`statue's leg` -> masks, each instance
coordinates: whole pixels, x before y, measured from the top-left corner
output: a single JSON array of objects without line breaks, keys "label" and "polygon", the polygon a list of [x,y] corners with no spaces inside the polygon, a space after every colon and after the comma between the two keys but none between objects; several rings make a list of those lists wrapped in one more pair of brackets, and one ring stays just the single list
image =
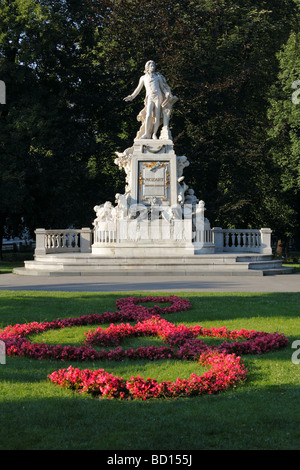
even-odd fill
[{"label": "statue's leg", "polygon": [[152,137],[153,139],[157,139],[157,132],[160,125],[161,107],[162,106],[155,106],[155,122],[153,131],[153,135]]},{"label": "statue's leg", "polygon": [[150,101],[151,102],[148,102],[146,110],[145,128],[145,132],[142,136],[141,139],[149,139],[151,138],[152,122],[153,118],[152,115],[154,103]]},{"label": "statue's leg", "polygon": [[163,110],[162,115],[163,113],[163,126],[165,127],[169,127],[169,123],[170,119],[171,109],[166,107]]}]

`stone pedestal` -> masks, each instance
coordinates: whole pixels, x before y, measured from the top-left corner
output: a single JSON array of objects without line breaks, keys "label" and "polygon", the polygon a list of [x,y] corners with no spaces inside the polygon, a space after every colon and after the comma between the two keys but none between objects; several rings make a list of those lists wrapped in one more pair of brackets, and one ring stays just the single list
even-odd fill
[{"label": "stone pedestal", "polygon": [[94,222],[95,227],[94,242],[92,246],[92,253],[99,255],[132,257],[141,256],[145,257],[170,255],[181,256],[203,253],[215,253],[209,221],[204,216],[204,202],[197,199],[194,193],[184,181],[183,170],[190,163],[185,156],[179,156],[175,154],[172,138],[148,139],[135,138],[133,146],[118,154],[115,163],[126,172],[126,185],[124,194],[116,194],[116,204],[115,208],[110,202],[94,207],[97,217]]},{"label": "stone pedestal", "polygon": [[158,207],[175,206],[177,203],[177,158],[173,148],[173,142],[170,140],[161,140],[146,139],[142,140],[135,140],[133,150],[131,165],[131,204],[142,204],[148,207],[152,205]]},{"label": "stone pedestal", "polygon": [[123,99],[131,102],[144,87],[146,93],[145,106],[140,112],[137,118],[141,124],[132,146],[121,153],[117,152],[115,162],[126,174],[125,194],[116,194],[116,207],[109,202],[94,208],[97,216],[94,222],[95,230],[94,243],[92,247],[92,254],[111,252],[127,256],[129,249],[133,257],[137,253],[152,256],[162,256],[169,253],[174,255],[191,253],[213,253],[214,249],[209,221],[204,217],[204,202],[198,200],[193,191],[185,181],[184,168],[190,164],[186,156],[176,156],[169,124],[173,106],[179,100],[172,92],[164,76],[157,72],[155,62],[151,60],[145,64],[144,75],[140,77],[138,85],[131,95]]}]

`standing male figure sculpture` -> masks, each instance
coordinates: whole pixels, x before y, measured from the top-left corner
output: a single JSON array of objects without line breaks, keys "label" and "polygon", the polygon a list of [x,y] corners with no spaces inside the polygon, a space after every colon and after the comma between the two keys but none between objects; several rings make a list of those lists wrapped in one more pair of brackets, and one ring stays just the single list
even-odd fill
[{"label": "standing male figure sculpture", "polygon": [[144,86],[146,90],[145,107],[140,113],[138,117],[138,120],[142,121],[142,125],[137,135],[137,138],[142,139],[157,139],[157,132],[160,125],[163,124],[163,138],[167,138],[169,134],[169,120],[173,104],[177,101],[177,97],[172,95],[171,90],[162,74],[156,72],[156,65],[154,61],[150,60],[145,65],[145,74],[140,79],[137,87],[132,94],[123,99],[126,101],[132,101],[137,96]]}]

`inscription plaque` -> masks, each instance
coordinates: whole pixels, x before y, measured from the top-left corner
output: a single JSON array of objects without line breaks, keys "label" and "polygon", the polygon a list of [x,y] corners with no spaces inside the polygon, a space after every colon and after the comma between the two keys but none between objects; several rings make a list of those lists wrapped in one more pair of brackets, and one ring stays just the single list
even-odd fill
[{"label": "inscription plaque", "polygon": [[139,195],[138,199],[140,204],[151,204],[151,201],[155,198],[165,204],[170,204],[169,188],[170,182],[170,170],[168,161],[140,161],[138,165],[139,183]]}]

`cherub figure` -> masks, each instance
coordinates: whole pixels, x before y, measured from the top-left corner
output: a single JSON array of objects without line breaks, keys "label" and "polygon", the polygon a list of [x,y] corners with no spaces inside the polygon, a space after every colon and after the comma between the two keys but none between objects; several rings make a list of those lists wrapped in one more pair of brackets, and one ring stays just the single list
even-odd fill
[{"label": "cherub figure", "polygon": [[96,212],[96,216],[97,216],[93,223],[96,226],[98,223],[103,222],[109,222],[113,221],[113,223],[116,219],[116,210],[112,205],[110,201],[106,201],[103,205],[98,206],[98,205],[94,207],[94,211]]},{"label": "cherub figure", "polygon": [[145,107],[140,113],[138,117],[138,120],[142,121],[142,125],[137,135],[137,138],[142,139],[157,139],[157,132],[160,125],[163,124],[164,134],[169,131],[169,120],[173,104],[177,101],[177,97],[172,95],[170,88],[162,74],[156,72],[156,65],[154,61],[150,60],[145,65],[145,74],[140,79],[137,87],[132,94],[123,99],[126,101],[132,101],[140,92],[144,86],[146,90]]}]

